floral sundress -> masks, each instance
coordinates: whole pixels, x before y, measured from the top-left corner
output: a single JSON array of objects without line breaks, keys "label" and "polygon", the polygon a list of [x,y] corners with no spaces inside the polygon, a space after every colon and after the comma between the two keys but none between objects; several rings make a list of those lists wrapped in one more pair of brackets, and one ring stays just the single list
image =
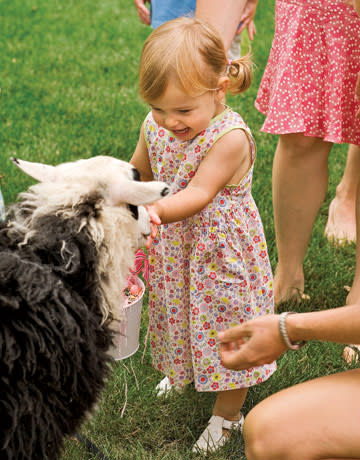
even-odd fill
[{"label": "floral sundress", "polygon": [[168,131],[156,124],[150,112],[144,123],[144,134],[154,178],[169,183],[173,194],[186,187],[210,148],[225,134],[234,129],[242,129],[247,135],[251,149],[251,167],[239,184],[227,186],[199,213],[182,221],[160,226],[158,235],[149,252],[150,289],[149,294],[149,320],[150,340],[154,367],[169,377],[171,384],[178,388],[193,381],[198,391],[223,391],[252,386],[267,379],[276,370],[276,363],[239,371],[228,370],[221,363],[217,338],[218,332],[258,316],[273,312],[272,274],[261,220],[251,192],[251,187],[256,148],[249,129],[239,114],[227,109],[211,121],[207,129],[190,141],[180,142]]}]

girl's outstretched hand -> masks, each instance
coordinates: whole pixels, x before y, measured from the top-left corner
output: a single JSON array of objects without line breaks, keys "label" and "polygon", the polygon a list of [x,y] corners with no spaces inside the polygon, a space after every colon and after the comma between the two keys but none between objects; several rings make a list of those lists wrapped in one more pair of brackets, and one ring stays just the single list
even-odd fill
[{"label": "girl's outstretched hand", "polygon": [[248,369],[252,367],[270,363],[279,357],[287,348],[284,344],[281,338],[279,328],[279,315],[266,315],[218,333],[218,337],[221,342],[220,349],[221,358],[224,366],[231,369],[238,370]]},{"label": "girl's outstretched hand", "polygon": [[151,233],[147,240],[145,248],[149,249],[152,243],[154,238],[156,237],[158,230],[158,226],[161,225],[161,220],[158,214],[157,215],[156,207],[152,205],[145,206],[145,207],[148,213],[150,219]]}]

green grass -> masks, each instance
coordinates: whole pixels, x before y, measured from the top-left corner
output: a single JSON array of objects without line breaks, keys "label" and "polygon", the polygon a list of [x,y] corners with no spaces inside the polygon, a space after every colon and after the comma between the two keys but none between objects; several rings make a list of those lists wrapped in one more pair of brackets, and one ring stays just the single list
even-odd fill
[{"label": "green grass", "polygon": [[[23,175],[8,160],[14,155],[26,160],[47,162],[52,164],[106,153],[128,161],[136,145],[140,126],[148,109],[138,96],[137,85],[138,63],[142,45],[151,30],[139,22],[132,0],[105,0],[98,2],[81,0],[62,2],[58,0],[13,0],[0,3],[0,44],[2,57],[0,61],[0,174],[4,175],[2,189],[7,204],[14,201],[18,193],[31,184],[31,180]],[[210,415],[215,394],[197,393],[189,387],[183,395],[174,395],[168,400],[156,398],[154,388],[162,376],[152,368],[148,347],[142,360],[147,323],[145,301],[142,325],[140,351],[131,359],[115,363],[113,375],[108,384],[96,416],[82,427],[82,433],[87,436],[112,459],[133,460],[182,460],[198,458],[190,452],[192,445],[203,429]],[[299,305],[299,311],[319,310],[344,305],[346,295],[343,285],[351,285],[354,274],[355,245],[336,248],[323,237],[329,203],[341,177],[346,157],[346,146],[335,146],[331,155],[329,189],[315,226],[305,262],[306,291],[311,297],[311,303]],[[258,33],[251,47],[256,66],[253,86],[244,95],[228,98],[229,105],[240,112],[252,130],[258,146],[258,156],[255,169],[253,190],[264,224],[272,266],[276,264],[271,195],[272,158],[278,138],[260,132],[263,116],[254,109],[254,101],[270,48],[273,32],[273,0],[264,7],[260,5],[256,20]],[[267,396],[283,388],[318,376],[346,369],[341,357],[342,346],[313,342],[297,352],[289,352],[280,358],[278,371],[264,384],[251,388],[244,409],[245,413]],[[215,460],[244,458],[242,436],[233,434],[227,446],[207,458]],[[81,445],[70,439],[65,446],[62,460],[79,460],[91,458]],[[121,414],[127,392],[127,404],[122,418]]]}]

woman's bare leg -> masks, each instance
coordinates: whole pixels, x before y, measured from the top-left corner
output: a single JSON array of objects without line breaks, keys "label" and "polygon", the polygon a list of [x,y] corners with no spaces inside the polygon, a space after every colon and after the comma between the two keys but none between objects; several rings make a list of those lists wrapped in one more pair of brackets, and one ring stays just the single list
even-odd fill
[{"label": "woman's bare leg", "polygon": [[305,256],[315,220],[326,193],[328,181],[328,158],[332,144],[317,138],[307,137],[301,134],[287,134],[280,136],[274,159],[273,170],[273,196],[275,229],[278,254],[278,263],[275,274],[274,287],[275,304],[292,299],[298,299],[299,292],[303,292],[304,288],[303,260]]},{"label": "woman's bare leg", "polygon": [[[360,304],[360,163],[357,172],[358,176],[358,180],[356,196],[356,266],[355,275],[352,287],[347,297],[346,302],[348,305],[358,303]],[[360,150],[359,152],[359,159],[360,157]]]},{"label": "woman's bare leg", "polygon": [[[356,264],[355,275],[351,289],[347,297],[346,302],[348,305],[353,304],[359,304],[360,309],[360,180],[357,187],[356,200]],[[344,359],[350,364],[353,360],[358,361],[358,353],[350,347],[345,347],[343,354]],[[358,176],[360,179],[360,167],[358,170]],[[360,344],[356,345],[360,352]]]},{"label": "woman's bare leg", "polygon": [[360,368],[346,372],[324,377],[300,384],[277,393],[264,400],[251,410],[245,420],[244,433],[247,460],[301,460],[360,459]]},{"label": "woman's bare leg", "polygon": [[343,176],[339,184],[336,189],[336,194],[329,207],[329,215],[325,230],[325,234],[329,240],[341,243],[348,241],[355,241],[356,237],[356,225],[355,210],[356,194],[360,176],[360,147],[353,145],[349,145],[347,160]]}]

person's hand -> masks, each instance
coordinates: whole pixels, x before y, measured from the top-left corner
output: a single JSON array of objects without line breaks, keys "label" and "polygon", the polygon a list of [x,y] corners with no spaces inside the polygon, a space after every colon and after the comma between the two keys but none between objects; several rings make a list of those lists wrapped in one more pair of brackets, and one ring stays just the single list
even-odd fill
[{"label": "person's hand", "polygon": [[[355,100],[359,102],[360,102],[360,71],[357,76],[357,78],[355,90]],[[360,106],[356,114],[356,118],[360,118]]]},{"label": "person's hand", "polygon": [[147,24],[145,25],[150,25],[151,22],[150,17],[150,13],[149,9],[145,6],[146,0],[134,0],[134,3],[137,10],[138,15],[142,23]]},{"label": "person's hand", "polygon": [[358,14],[359,16],[360,14],[360,0],[354,0],[354,7],[356,11]]},{"label": "person's hand", "polygon": [[241,17],[240,18],[240,25],[237,30],[236,34],[240,34],[246,27],[248,30],[248,35],[250,40],[254,40],[253,39],[256,33],[256,30],[254,21],[257,5],[258,0],[247,0]]},{"label": "person's hand", "polygon": [[343,0],[346,4],[354,8],[360,16],[360,0]]},{"label": "person's hand", "polygon": [[145,247],[149,249],[152,243],[154,238],[156,237],[158,230],[158,226],[161,225],[161,220],[154,205],[149,205],[145,207],[148,213],[150,220],[151,231],[150,235],[147,240]]},{"label": "person's hand", "polygon": [[229,369],[240,370],[247,369],[252,367],[270,363],[279,357],[287,348],[281,338],[279,328],[279,315],[266,315],[218,333],[218,337],[221,342],[220,349],[220,354],[223,365]]}]

